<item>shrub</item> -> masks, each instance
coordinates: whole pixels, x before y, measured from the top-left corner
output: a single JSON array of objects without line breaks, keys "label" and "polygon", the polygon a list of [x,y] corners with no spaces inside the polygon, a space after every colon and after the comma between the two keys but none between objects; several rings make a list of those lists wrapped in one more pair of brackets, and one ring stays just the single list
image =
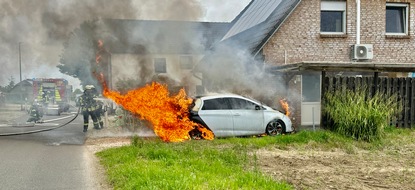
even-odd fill
[{"label": "shrub", "polygon": [[331,129],[343,135],[370,142],[380,139],[384,134],[384,128],[389,125],[389,123],[394,114],[399,113],[399,102],[396,101],[396,95],[388,96],[382,93],[376,93],[373,97],[366,88],[362,87],[352,91],[347,89],[339,90],[332,92],[327,92],[325,95],[325,104],[324,111],[328,119],[332,125]]}]

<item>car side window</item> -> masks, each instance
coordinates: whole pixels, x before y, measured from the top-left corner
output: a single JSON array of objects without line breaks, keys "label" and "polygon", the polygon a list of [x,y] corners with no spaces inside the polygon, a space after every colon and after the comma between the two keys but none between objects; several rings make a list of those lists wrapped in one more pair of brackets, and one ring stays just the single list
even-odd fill
[{"label": "car side window", "polygon": [[229,109],[229,107],[227,101],[223,98],[216,98],[218,99],[214,99],[204,100],[204,104],[203,105],[202,110],[220,110]]},{"label": "car side window", "polygon": [[236,98],[235,98],[230,98],[230,102],[231,102],[232,109],[236,109],[251,110],[255,110],[256,104],[252,102],[242,99]]}]

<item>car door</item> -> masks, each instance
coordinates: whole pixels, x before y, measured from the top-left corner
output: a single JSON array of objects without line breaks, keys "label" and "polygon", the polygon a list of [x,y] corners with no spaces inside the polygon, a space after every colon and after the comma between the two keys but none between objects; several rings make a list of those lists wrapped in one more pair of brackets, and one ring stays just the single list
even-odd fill
[{"label": "car door", "polygon": [[230,106],[228,102],[223,98],[212,98],[214,99],[209,99],[203,100],[203,104],[199,112],[199,115],[201,118],[205,123],[212,131],[215,135],[215,137],[233,136],[233,120],[230,110]]},{"label": "car door", "polygon": [[251,101],[239,98],[228,98],[231,103],[231,113],[233,117],[234,135],[239,136],[247,135],[260,134],[265,132],[265,128],[263,126],[263,111],[261,108],[261,106]]}]

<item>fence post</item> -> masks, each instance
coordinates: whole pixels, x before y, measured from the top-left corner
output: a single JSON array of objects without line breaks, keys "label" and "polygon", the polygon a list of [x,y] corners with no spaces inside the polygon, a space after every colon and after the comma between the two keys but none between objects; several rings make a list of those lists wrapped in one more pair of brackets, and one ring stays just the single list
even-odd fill
[{"label": "fence post", "polygon": [[379,72],[374,72],[373,86],[372,97],[375,95],[378,90],[378,86]]},{"label": "fence post", "polygon": [[414,109],[415,105],[414,103],[415,87],[414,78],[409,78],[411,86],[411,91],[409,99],[410,101],[410,126],[409,126],[411,129],[414,124],[414,120],[415,114],[414,112],[415,108]]},{"label": "fence post", "polygon": [[[325,128],[326,117],[324,113],[324,98],[326,90],[326,72],[324,71],[322,71],[321,76],[321,92],[320,97],[321,95],[320,102],[320,127],[321,129]],[[313,108],[313,124],[314,122],[314,106]]]}]

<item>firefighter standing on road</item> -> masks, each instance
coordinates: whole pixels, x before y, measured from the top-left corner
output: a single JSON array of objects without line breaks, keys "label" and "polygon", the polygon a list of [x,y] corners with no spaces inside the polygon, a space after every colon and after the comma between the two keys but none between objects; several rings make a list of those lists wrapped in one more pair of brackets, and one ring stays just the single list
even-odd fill
[{"label": "firefighter standing on road", "polygon": [[83,95],[81,95],[79,99],[80,105],[82,109],[83,119],[84,119],[83,132],[87,132],[89,121],[89,117],[90,115],[93,121],[94,129],[100,129],[99,124],[99,122],[96,116],[97,103],[94,99],[96,95],[95,95],[94,91],[95,87],[92,85],[86,85],[85,88]]},{"label": "firefighter standing on road", "polygon": [[34,104],[30,107],[29,112],[30,117],[29,118],[27,121],[28,122],[34,122],[36,123],[41,122],[41,119],[43,115],[41,111],[40,110],[39,105],[38,107],[37,103],[32,103]]},{"label": "firefighter standing on road", "polygon": [[[104,128],[104,124],[102,118],[103,112],[104,114],[103,106],[103,102],[95,100],[96,104],[94,105],[96,105],[94,113],[98,121],[99,125],[99,126],[101,129]],[[91,89],[93,93],[94,98],[98,97],[98,93],[95,87],[91,87],[93,88]]]}]

